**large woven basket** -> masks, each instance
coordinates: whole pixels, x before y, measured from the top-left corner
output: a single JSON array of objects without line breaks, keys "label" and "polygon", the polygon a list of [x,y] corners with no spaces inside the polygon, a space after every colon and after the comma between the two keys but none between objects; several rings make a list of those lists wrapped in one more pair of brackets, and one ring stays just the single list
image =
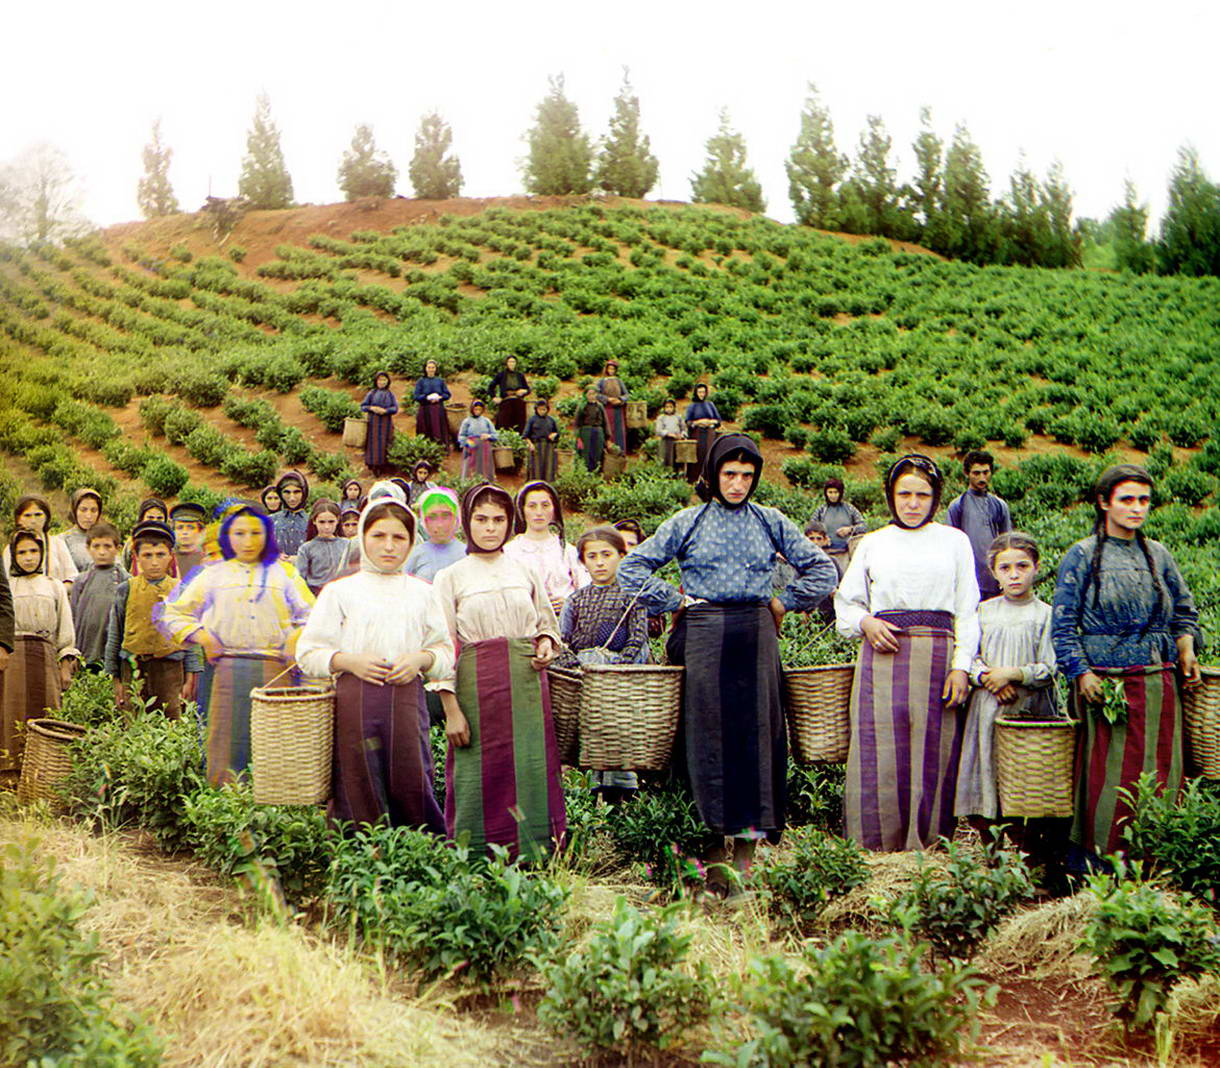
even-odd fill
[{"label": "large woven basket", "polygon": [[602,459],[602,474],[605,479],[610,480],[617,479],[625,472],[627,465],[627,459],[625,455],[605,452]]},{"label": "large woven basket", "polygon": [[87,727],[49,718],[26,720],[24,754],[20,779],[17,791],[18,802],[24,805],[40,799],[55,803],[61,801],[54,787],[69,774],[72,768],[71,746],[87,734]]},{"label": "large woven basket", "polygon": [[453,401],[445,403],[445,410],[447,422],[451,432],[455,437],[460,429],[462,423],[468,412],[468,406],[462,403]]},{"label": "large woven basket", "polygon": [[683,668],[675,666],[614,664],[610,665],[585,665],[582,671],[579,732],[581,766],[595,769],[661,770],[668,766],[680,713]]},{"label": "large woven basket", "polygon": [[647,402],[643,401],[637,401],[627,400],[625,404],[625,424],[628,428],[641,429],[648,426]]},{"label": "large woven basket", "polygon": [[850,698],[854,668],[853,664],[837,664],[783,669],[785,708],[793,757],[798,764],[841,763],[847,760],[850,737]]},{"label": "large woven basket", "polygon": [[552,667],[548,669],[549,689],[554,727],[560,759],[565,765],[576,766],[579,758],[579,722],[582,682],[580,672]]},{"label": "large woven basket", "polygon": [[342,437],[343,446],[352,447],[363,447],[366,443],[368,427],[367,420],[360,418],[345,418],[343,426]]},{"label": "large woven basket", "polygon": [[1024,818],[1067,817],[1073,814],[1074,776],[1073,769],[1077,722],[1070,720],[1029,720],[1007,719],[1002,716],[996,721],[995,754],[1000,809],[1003,816]]},{"label": "large woven basket", "polygon": [[1200,686],[1182,690],[1184,721],[1192,755],[1203,776],[1212,779],[1220,779],[1220,667],[1201,667],[1203,680]]},{"label": "large woven basket", "polygon": [[516,461],[513,448],[505,446],[497,446],[493,448],[493,459],[496,470],[508,470],[515,467]]},{"label": "large woven basket", "polygon": [[254,800],[261,804],[319,805],[326,802],[330,797],[335,691],[329,684],[325,686],[273,687],[254,688],[251,693],[250,732]]},{"label": "large woven basket", "polygon": [[697,459],[697,442],[693,439],[679,439],[675,441],[674,456],[675,463],[682,464],[696,463]]}]

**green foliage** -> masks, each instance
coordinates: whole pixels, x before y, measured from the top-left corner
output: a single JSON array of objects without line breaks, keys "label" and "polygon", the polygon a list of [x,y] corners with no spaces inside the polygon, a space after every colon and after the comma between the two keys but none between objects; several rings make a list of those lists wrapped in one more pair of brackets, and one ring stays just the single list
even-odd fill
[{"label": "green foliage", "polygon": [[[689,503],[691,491],[688,483],[656,463],[639,463],[630,468],[619,480],[608,484],[598,478],[596,491],[583,499],[583,510],[597,519],[612,523],[628,517],[639,520],[646,533],[651,534],[662,521]],[[559,489],[562,498],[565,489]],[[584,469],[579,462],[576,467]]]},{"label": "green foliage", "polygon": [[643,791],[629,803],[612,807],[607,814],[607,828],[616,849],[627,861],[643,864],[643,876],[652,884],[674,893],[681,893],[684,887],[700,882],[702,878],[699,862],[720,839],[703,825],[692,799],[679,783],[667,783],[663,787]]},{"label": "green foliage", "polygon": [[366,197],[387,198],[393,196],[397,169],[389,157],[377,149],[370,125],[358,124],[349,147],[344,153],[338,171],[337,180],[346,200],[350,201]]},{"label": "green foliage", "polygon": [[240,263],[244,261],[248,251],[244,246],[236,245],[231,245],[228,250],[228,257],[235,263]]},{"label": "green foliage", "polygon": [[800,132],[785,164],[789,182],[789,194],[797,220],[804,225],[830,230],[839,230],[842,221],[836,189],[847,171],[847,159],[835,148],[833,123],[828,110],[819,100],[816,86],[810,83],[806,102],[801,115]]},{"label": "green foliage", "polygon": [[948,861],[943,868],[920,859],[920,867],[910,886],[891,904],[891,912],[896,921],[929,941],[937,953],[946,958],[967,959],[996,923],[1033,892],[1029,871],[1018,854],[992,845],[986,846],[981,860],[968,854],[958,843],[946,842]]},{"label": "green foliage", "polygon": [[279,130],[271,118],[269,97],[262,92],[257,99],[255,115],[247,139],[238,186],[240,195],[246,199],[252,208],[275,209],[288,207],[293,202],[293,187],[282,153]]},{"label": "green foliage", "polygon": [[851,930],[822,947],[806,946],[798,966],[781,956],[755,958],[739,982],[738,999],[747,1016],[751,1038],[705,1054],[704,1060],[737,1068],[773,1068],[817,1064],[880,1068],[893,1063],[930,1065],[955,1061],[977,1036],[979,1007],[994,1002],[994,988],[987,989],[970,967],[954,963],[929,972],[922,963],[923,948],[896,937],[874,939]]},{"label": "green foliage", "polygon": [[298,395],[303,407],[318,417],[328,431],[335,433],[342,431],[345,418],[360,418],[361,412],[359,406],[346,392],[311,386],[302,389]]},{"label": "green foliage", "polygon": [[416,197],[423,199],[446,199],[459,196],[463,182],[459,158],[450,154],[452,131],[437,112],[431,112],[422,116],[415,138],[415,151],[409,167],[409,175]]},{"label": "green foliage", "polygon": [[855,443],[846,430],[832,426],[812,431],[807,437],[807,448],[816,459],[824,463],[835,464],[843,464],[854,455],[856,448]]},{"label": "green foliage", "polygon": [[170,254],[173,258],[185,263],[189,263],[193,257],[192,251],[185,243],[178,243],[171,247]]},{"label": "green foliage", "polygon": [[612,917],[598,924],[588,943],[561,960],[537,959],[548,989],[538,1007],[539,1020],[559,1034],[572,1037],[585,1051],[612,1050],[631,1061],[648,1049],[664,1049],[681,1038],[682,1030],[700,1022],[710,1011],[714,981],[706,963],[685,964],[693,934],[680,932],[681,904],[643,914],[619,896]]},{"label": "green foliage", "polygon": [[739,207],[752,212],[761,212],[766,209],[760,184],[746,160],[747,155],[744,137],[730,128],[728,110],[721,109],[718,131],[706,143],[707,156],[702,171],[692,177],[692,201],[696,203],[718,203]]},{"label": "green foliage", "polygon": [[838,834],[842,832],[843,822],[844,766],[836,764],[818,764],[804,767],[789,760],[787,775],[788,822],[791,827],[810,827]]},{"label": "green foliage", "polygon": [[427,460],[438,468],[445,457],[445,447],[434,440],[423,435],[396,434],[388,451],[388,458],[391,464],[408,473],[420,460]]},{"label": "green foliage", "polygon": [[609,134],[603,141],[596,165],[594,179],[597,186],[604,190],[624,197],[641,198],[656,184],[659,162],[651,152],[649,137],[641,134],[639,126],[640,113],[639,98],[633,92],[628,73],[625,69],[623,83],[614,102],[614,113],[610,119]]},{"label": "green foliage", "polygon": [[1168,205],[1161,224],[1160,240],[1157,249],[1160,270],[1164,273],[1179,273],[1189,275],[1220,275],[1220,187],[1213,183],[1204,172],[1194,147],[1187,145],[1179,149],[1178,159],[1171,176],[1168,192]]},{"label": "green foliage", "polygon": [[123,716],[115,704],[113,679],[102,671],[76,671],[71,684],[64,693],[56,718],[89,727],[93,727],[113,721]]},{"label": "green foliage", "polygon": [[524,163],[524,180],[527,191],[534,194],[547,195],[589,192],[591,185],[592,149],[587,135],[581,130],[577,108],[564,94],[563,74],[549,78],[550,90],[536,109],[535,124],[527,135],[528,154]]},{"label": "green foliage", "polygon": [[1140,777],[1132,799],[1133,816],[1123,829],[1128,856],[1142,861],[1178,888],[1196,895],[1213,904],[1220,900],[1220,792],[1206,780],[1191,779],[1178,798],[1158,787],[1153,775],[1146,773]]},{"label": "green foliage", "polygon": [[137,186],[137,202],[145,218],[150,218],[174,214],[181,210],[168,177],[168,170],[174,151],[161,142],[160,119],[154,122],[152,130],[152,140],[143,150],[144,173]]},{"label": "green foliage", "polygon": [[221,467],[222,474],[245,487],[260,488],[267,485],[273,480],[279,465],[277,454],[264,450],[257,453],[242,451],[235,451],[224,460]]},{"label": "green foliage", "polygon": [[142,477],[156,495],[164,497],[174,497],[187,481],[189,476],[185,468],[168,457],[162,455],[155,458],[143,468]]},{"label": "green foliage", "polygon": [[1087,927],[1082,947],[1096,959],[1103,975],[1120,999],[1114,1009],[1128,1027],[1148,1028],[1165,1007],[1173,986],[1182,979],[1220,970],[1220,934],[1210,911],[1198,903],[1182,902],[1166,891],[1142,879],[1138,863],[1128,868],[1119,861],[1115,875],[1091,875],[1087,890],[1097,899],[1094,913]]},{"label": "green foliage", "polygon": [[843,894],[868,880],[869,870],[860,847],[852,840],[809,828],[797,828],[787,832],[783,850],[769,849],[759,854],[753,870],[753,879],[770,914],[780,923],[806,935],[810,935],[819,912],[832,897]]},{"label": "green foliage", "polygon": [[51,859],[40,852],[36,841],[8,842],[0,866],[0,1017],[5,1021],[0,1033],[0,1062],[6,1065],[59,1065],[68,1068],[135,1068],[160,1064],[160,1047],[153,1033],[115,1004],[100,968],[102,957],[96,933],[85,934],[81,924],[91,902],[84,894],[65,889],[54,872]]}]

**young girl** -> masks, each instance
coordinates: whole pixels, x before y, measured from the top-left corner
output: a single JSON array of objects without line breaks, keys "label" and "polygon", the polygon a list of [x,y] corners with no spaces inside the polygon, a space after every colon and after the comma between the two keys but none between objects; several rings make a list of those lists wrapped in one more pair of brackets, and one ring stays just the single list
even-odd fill
[{"label": "young girl", "polygon": [[659,459],[664,466],[671,468],[676,467],[675,454],[675,444],[685,433],[684,421],[676,414],[676,402],[668,397],[664,402],[662,411],[655,420],[654,431],[660,442]]},{"label": "young girl", "polygon": [[44,542],[38,533],[25,529],[17,529],[8,547],[11,562],[8,567],[15,627],[13,650],[0,677],[0,771],[20,770],[23,739],[16,724],[44,715],[44,710],[59,708],[62,691],[71,680],[73,666],[79,654],[75,646],[75,633],[65,585],[43,573]]},{"label": "young girl", "polygon": [[458,435],[458,441],[462,451],[461,478],[466,479],[480,477],[489,481],[496,477],[492,453],[492,443],[498,439],[496,429],[485,414],[485,405],[481,400],[475,399],[471,401],[468,415],[461,424]]},{"label": "young girl", "polygon": [[248,503],[239,502],[224,510],[218,540],[223,560],[198,570],[189,581],[181,583],[154,613],[154,621],[164,635],[179,644],[190,642],[200,645],[208,660],[200,686],[207,726],[207,777],[214,786],[233,780],[249,766],[250,691],[267,684],[291,662],[296,641],[315,599],[297,572],[279,563],[279,550],[270,519]]},{"label": "young girl", "polygon": [[437,487],[423,495],[417,503],[417,510],[427,534],[427,540],[418,540],[407,561],[406,573],[431,583],[440,571],[466,555],[466,545],[456,538],[460,506],[456,495],[446,487]]},{"label": "young girl", "polygon": [[[34,495],[25,495],[16,502],[13,513],[15,529],[32,532],[37,535],[41,545],[46,547],[44,552],[40,552],[39,568],[43,574],[70,587],[79,571],[67,547],[62,540],[49,536],[48,527],[50,516],[50,505],[44,498]],[[12,557],[11,545],[5,547],[3,554],[3,567],[11,572]]]},{"label": "young girl", "polygon": [[549,413],[549,402],[541,398],[535,405],[535,412],[526,423],[523,436],[527,440],[529,451],[527,477],[532,480],[550,481],[554,479],[558,472],[557,444],[560,431],[555,420]]},{"label": "young girl", "polygon": [[342,537],[346,539],[353,539],[357,536],[360,511],[359,507],[353,502],[346,500],[340,506],[340,532]]},{"label": "young girl", "polygon": [[269,516],[273,516],[281,510],[282,506],[282,500],[279,492],[278,485],[272,485],[265,488],[260,495],[264,513]]},{"label": "young girl", "polygon": [[430,480],[435,471],[435,467],[427,459],[420,459],[412,469],[412,476],[408,486],[408,493],[407,502],[408,506],[414,508],[421,497],[428,491],[436,488],[436,483]]},{"label": "young girl", "polygon": [[350,502],[358,509],[361,500],[364,494],[362,485],[358,479],[350,478],[341,486],[341,496],[340,505],[342,506]]},{"label": "young girl", "polygon": [[504,547],[505,556],[531,571],[541,583],[557,614],[568,596],[589,583],[590,579],[575,548],[565,542],[562,509],[557,492],[547,482],[527,482],[517,494],[515,505],[515,528],[517,535]]},{"label": "young girl", "polygon": [[334,501],[323,498],[316,501],[312,509],[306,535],[307,539],[298,552],[296,563],[297,570],[316,597],[324,585],[339,574],[348,556],[350,544],[347,540],[337,536],[341,515],[339,507]]},{"label": "young girl", "polygon": [[511,531],[513,501],[505,490],[490,484],[469,489],[462,500],[462,522],[468,548],[466,557],[437,574],[433,589],[460,650],[454,676],[439,683],[450,744],[446,773],[445,823],[447,835],[467,834],[472,849],[500,843],[515,853],[545,852],[563,840],[566,828],[559,757],[553,727],[545,669],[559,649],[557,621],[541,582],[502,553]]},{"label": "young girl", "polygon": [[980,649],[970,668],[970,678],[975,687],[967,711],[956,790],[955,815],[970,817],[970,822],[986,834],[990,832],[989,822],[1000,818],[993,750],[994,726],[1000,712],[1037,711],[1047,719],[1057,714],[1054,681],[1056,662],[1051,636],[1051,607],[1032,593],[1039,565],[1039,549],[1031,537],[1017,531],[999,535],[990,546],[987,565],[1001,589],[1001,595],[983,602],[978,609],[981,632]]},{"label": "young girl", "polygon": [[337,674],[332,815],[336,820],[372,823],[385,816],[393,826],[421,827],[441,834],[445,825],[433,791],[433,766],[422,680],[452,678],[455,656],[445,617],[426,583],[403,572],[415,535],[415,519],[402,502],[384,497],[368,505],[361,516],[359,541],[360,571],[326,586],[301,634],[296,654],[304,674],[315,677]]},{"label": "young girl", "polygon": [[61,543],[67,550],[79,573],[88,569],[92,562],[87,546],[87,535],[90,528],[102,518],[102,501],[99,492],[89,487],[80,487],[73,491],[70,498],[69,511],[71,526],[64,532],[54,535],[52,540]]},{"label": "young girl", "polygon": [[605,407],[601,402],[596,388],[591,386],[586,390],[585,401],[578,411],[575,421],[575,428],[578,440],[577,447],[583,456],[586,468],[590,472],[600,471],[610,425]]}]

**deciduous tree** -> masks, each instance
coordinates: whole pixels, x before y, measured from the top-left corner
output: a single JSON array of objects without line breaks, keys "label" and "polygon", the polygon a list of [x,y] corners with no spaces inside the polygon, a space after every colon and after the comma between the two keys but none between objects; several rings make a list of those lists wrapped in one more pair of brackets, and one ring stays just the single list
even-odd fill
[{"label": "deciduous tree", "polygon": [[731,129],[727,109],[721,109],[718,130],[706,143],[707,157],[703,170],[692,176],[692,200],[697,203],[721,203],[760,213],[766,208],[760,185],[752,170],[747,164],[747,150],[743,135]]},{"label": "deciduous tree", "polygon": [[82,194],[79,181],[62,151],[47,143],[35,143],[10,162],[0,166],[0,238],[25,244],[55,242],[84,233],[91,227],[81,209]]},{"label": "deciduous tree", "polygon": [[529,150],[524,165],[524,178],[527,191],[540,195],[555,194],[587,193],[591,187],[592,148],[588,136],[581,130],[577,106],[564,94],[564,78],[561,74],[549,79],[550,91],[537,107],[535,125],[527,135]]},{"label": "deciduous tree", "polygon": [[163,143],[161,137],[160,118],[153,123],[151,142],[145,146],[142,154],[144,173],[138,183],[137,203],[146,219],[178,213],[180,208],[168,176],[168,170],[174,151]]},{"label": "deciduous tree", "polygon": [[348,201],[366,197],[387,198],[393,196],[397,172],[396,167],[386,154],[377,149],[371,127],[365,124],[361,124],[356,127],[350,146],[344,153],[338,171],[338,184]]},{"label": "deciduous tree", "polygon": [[246,198],[254,208],[272,209],[289,207],[293,200],[292,181],[286,167],[281,147],[279,130],[271,118],[269,97],[263,92],[258,98],[253,123],[247,137],[247,148],[239,181],[239,193]]},{"label": "deciduous tree", "polygon": [[426,199],[448,199],[459,195],[463,182],[459,157],[451,154],[452,130],[437,112],[431,112],[422,116],[415,138],[415,151],[409,167],[410,180],[416,197]]},{"label": "deciduous tree", "polygon": [[807,98],[801,114],[800,131],[785,164],[789,182],[789,194],[798,222],[822,229],[839,229],[842,225],[838,188],[847,172],[848,162],[846,156],[839,153],[835,146],[833,124],[829,112],[821,102],[815,85],[809,82]]},{"label": "deciduous tree", "polygon": [[601,189],[626,197],[641,198],[657,183],[658,161],[651,152],[649,137],[640,133],[640,111],[639,98],[633,92],[628,71],[624,69],[623,82],[614,104],[614,114],[611,118],[609,133],[603,142],[596,166],[595,181]]}]

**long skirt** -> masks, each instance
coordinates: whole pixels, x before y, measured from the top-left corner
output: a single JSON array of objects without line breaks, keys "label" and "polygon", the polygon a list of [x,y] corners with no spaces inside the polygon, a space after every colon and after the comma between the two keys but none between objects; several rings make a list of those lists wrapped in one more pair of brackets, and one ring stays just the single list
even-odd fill
[{"label": "long skirt", "polygon": [[443,817],[433,792],[433,760],[430,746],[428,713],[423,688],[417,679],[406,685],[377,686],[345,672],[337,681],[332,776],[334,794],[330,809],[333,819],[371,824],[386,816],[392,826],[422,827],[439,834],[444,830]]},{"label": "long skirt", "polygon": [[868,643],[863,643],[854,674],[850,703],[851,734],[846,775],[844,807],[847,834],[868,849],[883,851],[924,848],[953,833],[956,776],[958,771],[964,715],[958,708],[947,708],[942,701],[943,687],[950,668],[953,643],[953,619],[949,613],[923,611],[877,613],[879,617],[901,628],[897,653],[879,653]]},{"label": "long skirt", "polygon": [[466,446],[462,450],[463,456],[461,472],[462,479],[467,479],[482,476],[485,480],[494,481],[495,473],[493,457],[493,444],[489,441],[479,441]]},{"label": "long skirt", "polygon": [[419,403],[416,415],[416,435],[427,437],[440,443],[447,448],[451,447],[452,439],[444,401],[430,402]]},{"label": "long skirt", "polygon": [[45,638],[31,635],[17,637],[6,668],[0,676],[0,771],[20,770],[25,737],[24,730],[19,730],[18,724],[43,716],[46,711],[59,709],[62,694],[60,677],[54,646]]},{"label": "long skirt", "polygon": [[676,755],[677,767],[684,767],[701,819],[710,830],[730,835],[761,831],[775,841],[785,825],[787,744],[781,692],[779,646],[773,617],[767,605],[697,605],[685,611],[676,621],[668,643],[669,661],[686,666],[682,715]]},{"label": "long skirt", "polygon": [[460,748],[449,745],[446,766],[445,828],[449,837],[465,836],[474,852],[490,844],[504,845],[512,855],[546,853],[562,842],[567,828],[561,781],[561,765],[554,733],[547,675],[532,668],[533,643],[527,639],[498,638],[464,645],[457,661],[455,696],[470,726],[470,745]]},{"label": "long skirt", "polygon": [[696,444],[696,460],[694,464],[688,464],[687,479],[692,483],[697,481],[702,471],[706,457],[719,433],[718,429],[714,427],[694,427],[691,432]]},{"label": "long skirt", "polygon": [[502,398],[497,408],[495,419],[495,426],[499,429],[511,429],[518,433],[523,431],[527,416],[525,400],[519,397]]},{"label": "long skirt", "polygon": [[625,456],[627,452],[627,438],[626,409],[625,404],[616,406],[607,404],[605,408],[609,430],[609,440],[615,444]]},{"label": "long skirt", "polygon": [[364,457],[366,465],[375,472],[388,465],[388,451],[394,437],[393,416],[369,413]]},{"label": "long skirt", "polygon": [[584,426],[579,428],[579,437],[582,447],[581,451],[587,470],[591,472],[600,472],[605,445],[605,432],[601,427],[593,426]]},{"label": "long skirt", "polygon": [[553,482],[556,477],[558,468],[558,455],[555,443],[548,441],[534,442],[534,448],[529,454],[527,476],[529,480],[541,480],[549,482]]},{"label": "long skirt", "polygon": [[659,453],[658,457],[661,464],[666,467],[672,469],[676,466],[675,459],[676,443],[677,439],[670,437],[663,437],[659,439]]},{"label": "long skirt", "polygon": [[1152,772],[1161,790],[1176,798],[1183,782],[1183,737],[1175,664],[1157,664],[1119,669],[1092,669],[1098,675],[1122,678],[1128,706],[1127,724],[1111,725],[1084,702],[1072,699],[1084,729],[1077,749],[1075,769],[1076,789],[1072,840],[1092,853],[1111,853],[1120,845],[1122,825],[1130,818],[1131,808],[1120,796],[1121,789],[1133,789],[1141,773]]},{"label": "long skirt", "polygon": [[[262,656],[226,655],[209,664],[206,701],[206,773],[208,781],[215,787],[236,780],[237,775],[247,770],[250,760],[250,728],[251,690],[265,686],[283,672],[285,665],[277,658]],[[280,685],[289,686],[295,684],[287,675]]]}]

